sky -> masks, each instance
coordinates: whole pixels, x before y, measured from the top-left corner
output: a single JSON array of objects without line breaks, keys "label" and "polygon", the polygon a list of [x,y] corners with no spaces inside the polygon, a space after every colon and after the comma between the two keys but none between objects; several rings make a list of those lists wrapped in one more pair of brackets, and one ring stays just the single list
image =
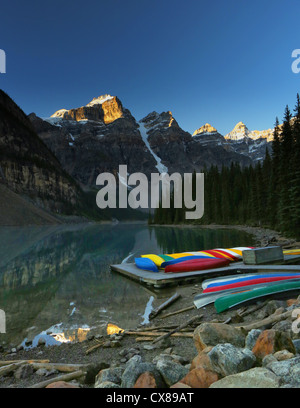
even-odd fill
[{"label": "sky", "polygon": [[181,127],[185,130],[191,132],[208,122],[218,129],[219,133],[226,134],[240,121],[244,122],[251,131],[272,128],[277,115],[282,120],[285,106],[294,107],[297,94],[300,90],[300,75],[292,72],[292,51],[300,48],[300,0],[213,0],[209,1],[195,0],[93,0],[79,1],[1,0],[0,13],[0,48],[6,52],[6,74],[0,74],[0,88],[7,92],[27,114],[34,112],[41,117],[48,117],[61,108],[68,109],[83,106],[99,95],[107,94],[116,95],[138,120],[153,111],[161,112],[170,110]]}]

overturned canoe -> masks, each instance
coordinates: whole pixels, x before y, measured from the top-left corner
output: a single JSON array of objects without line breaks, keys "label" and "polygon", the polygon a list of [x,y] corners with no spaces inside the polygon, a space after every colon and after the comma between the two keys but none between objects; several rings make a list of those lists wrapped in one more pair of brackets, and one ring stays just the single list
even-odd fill
[{"label": "overturned canoe", "polygon": [[212,284],[207,287],[203,292],[204,293],[219,292],[217,291],[236,288],[241,288],[246,287],[252,285],[259,285],[267,283],[284,281],[289,280],[296,279],[300,279],[300,274],[291,274],[283,276],[266,276],[257,274],[257,277],[247,278],[243,278],[234,280],[224,281],[220,284]]},{"label": "overturned canoe", "polygon": [[219,313],[243,303],[260,298],[265,297],[276,294],[280,294],[293,291],[300,291],[300,279],[280,283],[272,284],[257,288],[257,287],[247,291],[238,293],[233,293],[217,298],[214,303],[217,312]]},{"label": "overturned canoe", "polygon": [[166,273],[170,273],[170,272],[174,273],[187,272],[212,269],[224,267],[228,266],[230,262],[230,260],[226,259],[217,259],[211,258],[209,259],[198,259],[190,260],[166,266],[165,271]]},{"label": "overturned canoe", "polygon": [[205,279],[202,283],[202,287],[203,291],[207,288],[213,286],[217,286],[223,284],[228,284],[233,283],[240,280],[253,279],[259,277],[272,277],[283,276],[300,275],[300,272],[274,272],[272,271],[268,272],[267,270],[262,273],[255,272],[242,274],[241,273],[237,274],[211,278],[209,279]]}]

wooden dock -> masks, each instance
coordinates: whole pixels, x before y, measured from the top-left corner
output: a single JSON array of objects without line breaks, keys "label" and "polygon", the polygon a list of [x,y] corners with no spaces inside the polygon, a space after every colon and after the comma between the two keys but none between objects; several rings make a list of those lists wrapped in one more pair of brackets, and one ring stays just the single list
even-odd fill
[{"label": "wooden dock", "polygon": [[246,265],[242,262],[233,263],[229,266],[221,268],[188,272],[175,273],[153,272],[142,270],[136,267],[134,263],[124,263],[116,265],[111,265],[112,270],[121,274],[140,283],[160,288],[170,285],[182,283],[188,283],[193,281],[210,277],[227,275],[252,272],[300,272],[300,265],[296,265],[295,263],[300,261],[300,255],[286,255],[284,258],[284,264],[278,265],[279,264],[257,265]]}]

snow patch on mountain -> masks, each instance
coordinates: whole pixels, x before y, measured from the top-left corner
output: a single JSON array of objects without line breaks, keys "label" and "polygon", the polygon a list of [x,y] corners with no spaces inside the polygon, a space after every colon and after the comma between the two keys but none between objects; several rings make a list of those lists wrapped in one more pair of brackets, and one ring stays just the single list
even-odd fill
[{"label": "snow patch on mountain", "polygon": [[152,149],[148,140],[148,137],[147,130],[143,122],[141,121],[140,120],[139,125],[140,126],[139,130],[142,138],[150,153],[151,153],[155,160],[157,164],[155,167],[157,168],[160,174],[163,173],[168,173],[168,168],[164,165],[162,163],[160,158],[156,155]]}]

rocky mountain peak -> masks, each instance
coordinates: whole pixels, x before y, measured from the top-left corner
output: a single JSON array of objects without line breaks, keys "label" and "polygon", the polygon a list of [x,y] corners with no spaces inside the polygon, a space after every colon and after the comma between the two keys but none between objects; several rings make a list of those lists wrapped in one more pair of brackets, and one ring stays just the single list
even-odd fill
[{"label": "rocky mountain peak", "polygon": [[102,105],[105,102],[111,100],[115,98],[115,96],[112,96],[108,94],[107,94],[97,97],[93,98],[93,100],[85,106],[89,106],[100,105],[98,104]]},{"label": "rocky mountain peak", "polygon": [[234,140],[240,140],[248,137],[250,132],[249,131],[247,127],[244,123],[240,121],[240,122],[237,123],[231,132],[226,135],[225,134],[225,139]]},{"label": "rocky mountain peak", "polygon": [[213,127],[213,126],[208,123],[206,123],[206,124],[202,126],[193,133],[193,136],[196,136],[202,134],[217,133],[217,129]]},{"label": "rocky mountain peak", "polygon": [[160,114],[154,111],[150,113],[147,116],[140,120],[140,122],[144,123],[147,128],[151,128],[152,129],[156,127],[158,127],[161,129],[166,129],[172,127],[179,127],[178,123],[177,122],[173,116],[171,111],[168,111],[160,113]]},{"label": "rocky mountain peak", "polygon": [[121,101],[117,97],[106,94],[95,98],[90,102],[86,105],[78,108],[69,109],[61,109],[55,112],[51,117],[49,121],[54,124],[57,124],[59,120],[73,121],[77,122],[92,121],[101,122],[105,124],[113,123],[117,119],[124,117],[125,113]]},{"label": "rocky mountain peak", "polygon": [[246,125],[242,122],[238,122],[232,131],[226,135],[225,134],[225,139],[233,141],[240,141],[246,139],[256,140],[259,139],[265,139],[269,142],[273,140],[273,135],[274,131],[273,129],[269,129],[260,131],[256,130],[249,131],[249,130]]}]

